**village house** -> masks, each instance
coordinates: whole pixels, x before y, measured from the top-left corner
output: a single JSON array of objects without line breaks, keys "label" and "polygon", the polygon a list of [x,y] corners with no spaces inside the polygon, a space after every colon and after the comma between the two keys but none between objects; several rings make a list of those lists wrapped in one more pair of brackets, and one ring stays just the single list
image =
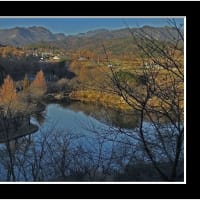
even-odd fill
[{"label": "village house", "polygon": [[53,60],[59,60],[60,59],[57,55],[53,57]]}]

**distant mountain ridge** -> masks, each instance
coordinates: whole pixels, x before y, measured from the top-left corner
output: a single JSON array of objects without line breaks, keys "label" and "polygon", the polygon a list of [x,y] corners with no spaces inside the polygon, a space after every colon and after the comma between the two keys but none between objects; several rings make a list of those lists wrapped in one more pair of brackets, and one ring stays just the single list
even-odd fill
[{"label": "distant mountain ridge", "polygon": [[21,27],[17,27],[10,29],[0,29],[0,44],[4,45],[23,46],[29,45],[31,44],[43,42],[44,43],[48,43],[56,47],[71,49],[74,49],[86,46],[91,46],[92,49],[93,47],[92,43],[96,44],[97,43],[101,43],[105,41],[123,39],[131,38],[130,30],[134,34],[140,31],[144,32],[150,35],[152,35],[158,40],[169,40],[169,34],[176,38],[177,36],[177,32],[174,28],[170,27],[158,27],[144,26],[140,28],[126,28],[113,30],[103,29],[92,30],[85,33],[80,33],[76,35],[69,35],[67,36],[62,33],[55,34],[43,27],[37,26],[27,28]]},{"label": "distant mountain ridge", "polygon": [[133,53],[137,48],[133,40],[132,34],[137,37],[138,33],[141,34],[147,34],[157,40],[161,41],[165,41],[165,42],[174,40],[174,38],[178,39],[177,29],[170,27],[157,27],[145,26],[140,28],[127,28],[111,30],[105,29],[100,29],[89,31],[85,33],[82,33],[75,35],[66,36],[66,38],[62,40],[58,41],[54,41],[46,43],[41,44],[37,45],[41,47],[49,47],[62,48],[70,51],[83,50],[95,51],[97,53],[102,53],[102,44],[114,54],[118,55],[130,53]]},{"label": "distant mountain ridge", "polygon": [[9,29],[0,29],[0,43],[4,45],[22,46],[25,45],[37,42],[44,41],[44,42],[60,40],[64,39],[66,37],[65,35],[61,33],[55,34],[51,32],[47,29],[43,27],[38,26],[34,26],[32,27],[27,28],[21,27],[17,27]]}]

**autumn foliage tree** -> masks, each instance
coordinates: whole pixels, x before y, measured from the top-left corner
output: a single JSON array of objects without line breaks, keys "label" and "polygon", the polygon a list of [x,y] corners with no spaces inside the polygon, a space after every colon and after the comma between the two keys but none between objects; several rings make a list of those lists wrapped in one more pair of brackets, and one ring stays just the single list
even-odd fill
[{"label": "autumn foliage tree", "polygon": [[[27,98],[24,98],[24,96],[22,92],[16,92],[16,87],[14,82],[10,76],[8,75],[4,80],[4,81],[0,89],[0,106],[4,113],[12,115],[12,116],[18,113],[23,113],[27,112],[27,108],[28,106],[27,102]],[[25,101],[23,100],[26,99]]]},{"label": "autumn foliage tree", "polygon": [[23,81],[23,90],[25,91],[29,88],[30,84],[27,74],[26,74]]},{"label": "autumn foliage tree", "polygon": [[18,106],[16,106],[16,101],[17,97],[16,90],[14,83],[11,77],[8,75],[4,80],[2,87],[0,89],[0,105],[1,109],[0,116],[0,125],[3,127],[0,127],[2,131],[1,132],[6,139],[6,149],[8,154],[9,160],[9,172],[12,177],[12,180],[15,181],[15,177],[13,165],[13,156],[11,152],[11,149],[9,144],[9,140],[8,140],[10,124],[8,119],[13,117],[16,110],[14,109]]},{"label": "autumn foliage tree", "polygon": [[29,107],[28,111],[29,110],[30,112],[31,97],[30,82],[27,74],[26,74],[22,82],[23,90],[22,92],[18,93],[18,97],[22,103],[23,107],[25,108]]},{"label": "autumn foliage tree", "polygon": [[41,69],[36,75],[35,79],[32,83],[30,87],[31,87],[31,92],[33,96],[33,97],[38,98],[42,97],[46,91],[47,87],[43,71]]},{"label": "autumn foliage tree", "polygon": [[1,106],[4,106],[13,104],[13,102],[15,102],[17,97],[16,90],[14,83],[11,77],[8,75],[4,80],[4,82],[0,90],[0,102]]}]

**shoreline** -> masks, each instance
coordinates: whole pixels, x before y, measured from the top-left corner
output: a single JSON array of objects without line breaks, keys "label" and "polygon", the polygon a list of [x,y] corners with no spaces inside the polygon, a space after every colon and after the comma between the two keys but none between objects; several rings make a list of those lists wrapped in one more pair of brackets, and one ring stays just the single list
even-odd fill
[{"label": "shoreline", "polygon": [[[61,92],[63,93],[51,93],[46,95],[44,99],[45,101],[50,102],[64,102],[69,103],[73,101],[78,101],[88,103],[94,103],[100,105],[101,105],[110,109],[117,110],[127,113],[132,113],[133,111],[133,109],[121,99],[118,97],[113,97],[112,95],[104,93],[104,94],[96,92],[97,93],[90,94],[94,91],[73,91],[69,93]],[[112,97],[115,98],[112,102]],[[86,94],[87,92],[87,96]]]},{"label": "shoreline", "polygon": [[[39,129],[39,127],[34,124],[30,124],[28,128],[26,127],[28,126],[20,127],[20,129],[16,131],[11,133],[12,132],[8,133],[8,138],[6,139],[1,136],[0,139],[0,143],[4,143],[9,142],[13,140],[15,140],[21,137],[29,135],[34,133],[38,131]],[[21,131],[20,133],[21,129],[25,130],[22,133]]]},{"label": "shoreline", "polygon": [[[39,128],[36,124],[32,124],[31,122],[27,123],[26,123],[14,130],[13,128],[6,133],[5,131],[0,134],[0,143],[4,143],[9,142],[13,140],[15,140],[21,137],[29,135],[34,133],[38,131],[39,129]],[[36,106],[35,110],[30,114],[30,116],[36,113],[40,113],[44,111],[46,107],[45,104],[41,103],[38,103]]]},{"label": "shoreline", "polygon": [[[44,111],[46,107],[46,104],[53,103],[68,103],[76,101],[78,102],[82,102],[88,104],[90,103],[100,105],[106,108],[111,109],[117,111],[121,111],[125,113],[126,114],[132,114],[132,111],[129,109],[122,107],[121,107],[115,102],[103,101],[99,99],[99,97],[92,99],[93,98],[85,98],[82,96],[71,95],[75,93],[74,92],[68,93],[63,93],[54,93],[46,94],[42,102],[37,103],[37,104],[34,110],[30,115],[40,113]],[[11,141],[21,137],[29,135],[34,133],[38,131],[39,129],[39,127],[35,124],[30,123],[29,125],[24,125],[23,127],[19,127],[19,129],[14,131],[14,130],[9,132],[8,134],[8,138],[6,139],[4,138],[5,136],[3,133],[0,137],[0,143],[4,143],[7,141]],[[20,130],[23,130],[23,132],[20,132]],[[78,91],[76,92],[80,92],[82,91]]]}]

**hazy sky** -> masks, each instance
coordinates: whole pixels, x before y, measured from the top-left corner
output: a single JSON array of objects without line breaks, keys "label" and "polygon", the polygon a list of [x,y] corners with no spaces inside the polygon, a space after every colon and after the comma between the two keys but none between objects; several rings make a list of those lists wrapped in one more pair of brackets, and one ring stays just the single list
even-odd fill
[{"label": "hazy sky", "polygon": [[[154,26],[163,26],[168,25],[168,19],[166,18],[126,18],[122,17],[116,18],[91,18],[93,17],[87,18],[33,18],[1,18],[0,16],[0,29],[10,28],[18,26],[19,27],[42,26],[48,28],[50,31],[58,33],[59,32],[67,34],[65,35],[72,34],[76,34],[81,32],[85,32],[91,30],[103,28],[112,29],[125,28],[126,26],[124,22],[124,21],[131,27],[135,27],[147,25]],[[175,18],[176,22],[179,24],[184,24],[184,19],[182,18]]]}]

